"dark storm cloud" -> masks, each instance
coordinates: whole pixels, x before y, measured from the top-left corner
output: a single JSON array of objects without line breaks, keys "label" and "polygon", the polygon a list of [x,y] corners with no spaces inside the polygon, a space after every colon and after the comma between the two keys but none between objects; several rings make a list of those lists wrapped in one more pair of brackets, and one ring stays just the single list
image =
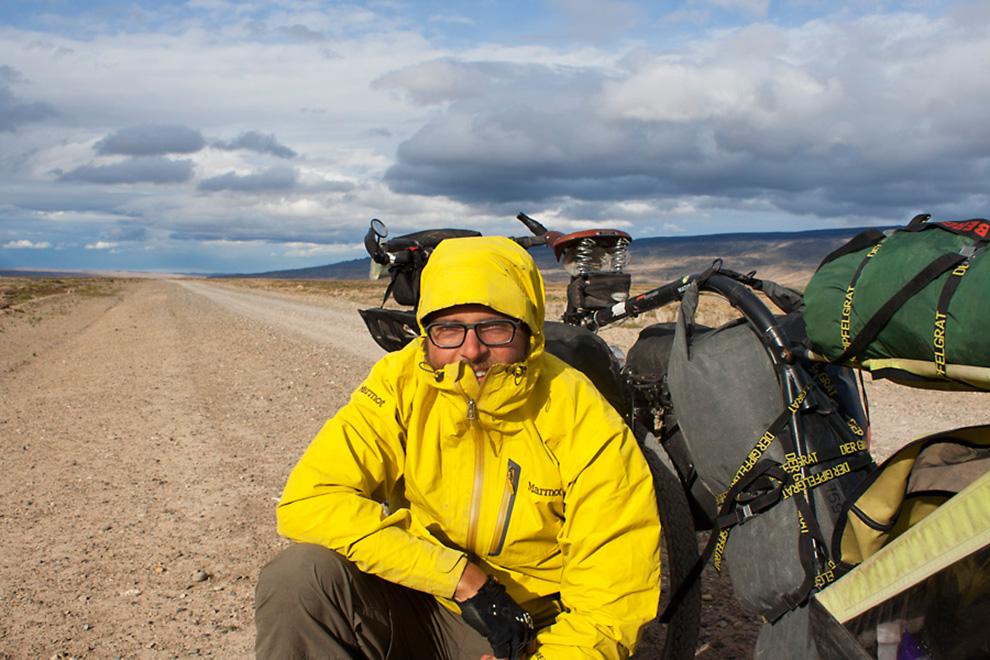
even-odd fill
[{"label": "dark storm cloud", "polygon": [[243,149],[253,151],[262,154],[270,154],[280,158],[289,159],[293,158],[297,155],[295,151],[288,147],[278,143],[274,135],[261,133],[257,131],[248,131],[229,141],[217,140],[210,145],[223,150],[234,150]]},{"label": "dark storm cloud", "polygon": [[59,181],[104,184],[125,184],[146,183],[159,184],[180,183],[190,180],[193,174],[193,163],[189,160],[172,160],[162,157],[153,156],[133,158],[116,163],[105,165],[84,165],[67,172],[58,174]]},{"label": "dark storm cloud", "polygon": [[55,108],[48,103],[24,101],[14,94],[9,87],[13,85],[25,82],[23,76],[15,69],[7,65],[1,65],[0,70],[0,132],[13,132],[24,125],[57,116]]},{"label": "dark storm cloud", "polygon": [[198,152],[206,146],[206,141],[200,132],[187,126],[144,124],[121,129],[113,133],[96,143],[95,148],[98,153],[134,156],[151,156],[171,154],[186,154]]},{"label": "dark storm cloud", "polygon": [[132,223],[122,223],[117,226],[109,230],[105,235],[105,239],[114,242],[142,242],[147,240],[148,232],[146,227]]},{"label": "dark storm cloud", "polygon": [[671,200],[690,199],[695,208],[725,209],[754,207],[822,217],[900,218],[922,209],[981,209],[990,204],[990,128],[981,110],[990,102],[990,79],[965,74],[966,63],[990,55],[990,38],[949,21],[893,30],[866,20],[792,31],[761,24],[732,33],[703,53],[667,54],[633,53],[614,69],[438,60],[392,72],[374,83],[380,88],[399,91],[416,104],[438,108],[434,118],[398,147],[396,161],[384,177],[390,188],[399,193],[444,196],[489,208],[506,204],[646,201],[658,209]]},{"label": "dark storm cloud", "polygon": [[276,29],[278,33],[297,41],[323,42],[327,38],[321,33],[313,30],[301,24],[295,24],[293,25],[280,27]]},{"label": "dark storm cloud", "polygon": [[286,167],[276,167],[261,172],[244,175],[240,175],[230,172],[201,181],[198,186],[198,190],[208,192],[226,191],[257,192],[284,191],[293,189],[296,185],[297,177],[294,169]]}]

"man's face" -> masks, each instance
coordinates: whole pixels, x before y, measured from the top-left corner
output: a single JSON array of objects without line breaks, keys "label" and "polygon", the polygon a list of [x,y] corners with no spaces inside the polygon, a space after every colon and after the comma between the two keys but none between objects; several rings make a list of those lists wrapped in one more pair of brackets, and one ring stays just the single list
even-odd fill
[{"label": "man's face", "polygon": [[[526,357],[529,335],[524,325],[517,329],[511,342],[504,345],[488,346],[481,342],[473,329],[468,329],[461,345],[455,348],[442,348],[435,346],[428,338],[426,342],[427,362],[435,369],[439,369],[446,365],[460,361],[466,362],[481,383],[489,367],[495,364],[510,364],[522,361]],[[437,323],[461,323],[470,324],[484,321],[510,318],[482,305],[472,304],[451,307],[431,314],[427,325]]]}]

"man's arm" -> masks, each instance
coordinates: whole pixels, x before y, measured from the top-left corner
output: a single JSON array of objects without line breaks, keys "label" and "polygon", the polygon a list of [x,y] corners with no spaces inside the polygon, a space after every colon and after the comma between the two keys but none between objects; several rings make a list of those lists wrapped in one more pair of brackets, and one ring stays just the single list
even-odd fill
[{"label": "man's arm", "polygon": [[400,509],[387,516],[381,504],[392,492],[402,475],[405,458],[401,440],[405,435],[395,411],[395,397],[386,374],[389,370],[388,357],[375,366],[362,388],[381,393],[377,401],[358,390],[347,404],[320,431],[291,473],[277,510],[278,533],[294,541],[319,544],[334,550],[355,563],[361,570],[418,590],[446,597],[453,596],[467,564],[466,555],[432,540],[432,536],[407,509]]}]

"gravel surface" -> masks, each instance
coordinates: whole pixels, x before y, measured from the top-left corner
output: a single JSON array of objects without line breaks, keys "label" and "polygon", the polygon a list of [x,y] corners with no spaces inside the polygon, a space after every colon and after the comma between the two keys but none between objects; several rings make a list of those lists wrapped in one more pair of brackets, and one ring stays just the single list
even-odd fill
[{"label": "gravel surface", "polygon": [[[248,658],[253,652],[253,591],[258,569],[287,543],[274,532],[274,506],[291,468],[325,420],[342,405],[382,352],[370,338],[356,312],[362,304],[351,299],[246,290],[231,284],[186,280],[125,282],[112,297],[56,296],[0,311],[0,581],[0,659],[137,658]],[[874,449],[881,456],[919,433],[990,421],[990,405],[982,394],[948,395],[868,382],[874,423]],[[731,599],[728,578],[712,579],[706,574],[705,628],[698,657],[715,658],[747,657],[755,640],[756,620]]]}]

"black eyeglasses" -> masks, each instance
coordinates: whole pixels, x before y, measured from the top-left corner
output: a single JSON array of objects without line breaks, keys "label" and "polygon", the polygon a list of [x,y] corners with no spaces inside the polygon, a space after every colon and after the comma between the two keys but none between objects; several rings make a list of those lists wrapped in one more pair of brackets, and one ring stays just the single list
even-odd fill
[{"label": "black eyeglasses", "polygon": [[448,349],[460,347],[464,341],[469,328],[474,330],[480,342],[489,347],[510,344],[513,340],[517,329],[522,325],[522,321],[511,319],[492,319],[473,323],[438,322],[430,324],[426,328],[427,336],[436,347]]}]

